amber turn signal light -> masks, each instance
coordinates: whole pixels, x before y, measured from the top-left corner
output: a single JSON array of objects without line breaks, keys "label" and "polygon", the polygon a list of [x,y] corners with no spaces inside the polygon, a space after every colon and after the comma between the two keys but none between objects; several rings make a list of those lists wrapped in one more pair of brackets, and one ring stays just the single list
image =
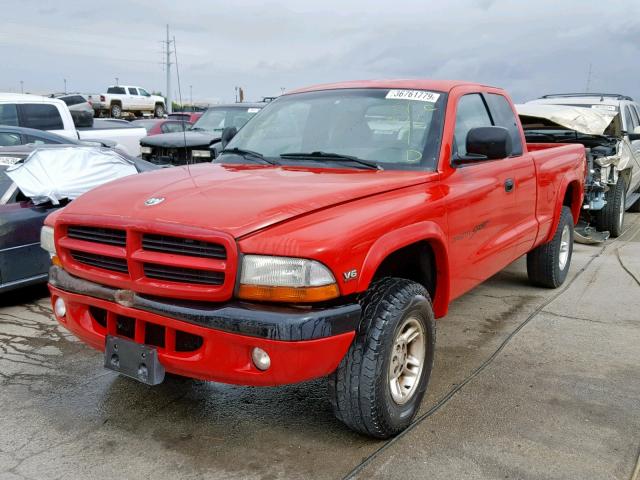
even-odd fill
[{"label": "amber turn signal light", "polygon": [[290,302],[294,303],[311,302],[319,302],[333,299],[339,297],[339,290],[336,284],[312,287],[293,287],[271,286],[251,285],[241,284],[238,293],[239,298],[247,300],[277,302]]}]

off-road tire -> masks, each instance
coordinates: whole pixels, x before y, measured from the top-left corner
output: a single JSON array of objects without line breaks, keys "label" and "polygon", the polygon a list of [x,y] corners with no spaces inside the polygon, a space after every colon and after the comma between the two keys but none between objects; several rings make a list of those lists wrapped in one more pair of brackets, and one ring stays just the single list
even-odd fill
[{"label": "off-road tire", "polygon": [[[373,283],[360,300],[363,312],[360,324],[353,343],[337,369],[329,378],[329,393],[335,416],[353,430],[377,438],[386,438],[396,435],[408,427],[418,411],[428,383],[433,365],[435,345],[435,321],[429,294],[421,284],[404,279],[387,277]],[[410,316],[417,319],[423,328],[425,349],[422,370],[412,396],[402,405],[397,404],[391,396],[388,373],[392,355],[394,338],[403,321]]]},{"label": "off-road tire", "polygon": [[118,104],[113,104],[110,109],[110,114],[112,118],[121,118],[122,116],[122,107]]},{"label": "off-road tire", "polygon": [[597,230],[604,231],[609,231],[612,238],[616,238],[623,233],[624,223],[625,199],[625,181],[620,175],[615,186],[606,193],[606,199],[607,203],[603,209],[596,213],[595,217]]},{"label": "off-road tire", "polygon": [[165,113],[165,109],[163,105],[159,104],[155,106],[154,112],[154,116],[157,118],[161,118],[163,117]]},{"label": "off-road tire", "polygon": [[[537,286],[548,288],[557,288],[563,284],[567,276],[570,267],[573,249],[574,233],[574,221],[570,208],[563,205],[557,227],[553,237],[549,242],[539,246],[527,254],[527,269],[528,277],[531,283]],[[569,235],[567,249],[568,247],[568,256],[562,268],[560,258],[563,240],[562,239],[565,228],[568,228]]]}]

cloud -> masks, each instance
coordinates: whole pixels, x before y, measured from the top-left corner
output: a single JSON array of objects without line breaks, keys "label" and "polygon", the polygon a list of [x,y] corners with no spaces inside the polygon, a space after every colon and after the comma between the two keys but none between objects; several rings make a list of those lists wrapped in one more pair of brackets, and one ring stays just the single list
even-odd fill
[{"label": "cloud", "polygon": [[[69,0],[55,7],[46,7],[34,0],[18,3],[0,0],[4,23],[0,35],[0,58],[4,59],[0,90],[16,90],[23,79],[28,90],[44,92],[60,89],[64,77],[73,90],[98,93],[118,77],[122,83],[140,84],[152,90],[165,91],[161,48],[167,22],[175,38],[182,86],[193,85],[193,97],[233,99],[235,85],[242,85],[250,100],[279,93],[282,86],[288,89],[328,81],[371,78],[422,77],[465,79],[505,87],[520,101],[550,92],[585,89],[588,67],[592,64],[592,88],[640,96],[638,57],[640,46],[640,4],[635,0],[623,0],[603,6],[578,0],[522,2],[503,0],[455,0],[448,2],[408,0],[391,4],[360,0],[301,2],[290,0],[227,2],[204,0],[168,3],[149,0],[116,0],[92,2]],[[174,75],[172,91],[178,88]]]}]

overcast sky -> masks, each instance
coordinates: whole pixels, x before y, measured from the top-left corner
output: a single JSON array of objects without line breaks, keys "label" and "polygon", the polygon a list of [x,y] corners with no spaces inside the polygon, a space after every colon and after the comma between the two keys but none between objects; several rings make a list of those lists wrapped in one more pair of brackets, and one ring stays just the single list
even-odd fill
[{"label": "overcast sky", "polygon": [[[194,100],[233,100],[235,85],[243,86],[248,100],[311,84],[342,80],[382,78],[430,78],[471,80],[505,87],[518,102],[548,93],[586,90],[589,66],[592,62],[591,90],[623,93],[640,98],[640,1],[532,0],[385,1],[343,0],[200,1],[120,0],[60,0],[51,3],[40,0],[0,1],[1,22],[0,35],[0,91],[20,91],[20,80],[24,81],[24,92],[63,91],[65,77],[69,90],[97,94],[113,83],[140,85],[152,90],[165,92],[162,47],[167,22],[176,41],[183,99],[188,99],[191,84]],[[172,91],[178,92],[175,69],[172,78]]]}]

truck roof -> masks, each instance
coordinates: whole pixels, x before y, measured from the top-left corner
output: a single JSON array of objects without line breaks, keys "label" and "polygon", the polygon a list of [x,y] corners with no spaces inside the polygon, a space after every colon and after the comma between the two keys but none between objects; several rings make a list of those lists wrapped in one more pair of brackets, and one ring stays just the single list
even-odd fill
[{"label": "truck roof", "polygon": [[447,80],[409,79],[384,79],[382,80],[359,80],[315,85],[294,90],[285,94],[299,93],[304,92],[322,90],[365,88],[375,88],[432,90],[444,92],[448,92],[456,87],[463,86],[471,86],[497,88],[472,82],[465,81]]},{"label": "truck roof", "polygon": [[0,93],[0,102],[7,103],[38,103],[61,104],[66,105],[63,101],[55,98],[46,97],[41,95],[28,94],[10,93]]}]

